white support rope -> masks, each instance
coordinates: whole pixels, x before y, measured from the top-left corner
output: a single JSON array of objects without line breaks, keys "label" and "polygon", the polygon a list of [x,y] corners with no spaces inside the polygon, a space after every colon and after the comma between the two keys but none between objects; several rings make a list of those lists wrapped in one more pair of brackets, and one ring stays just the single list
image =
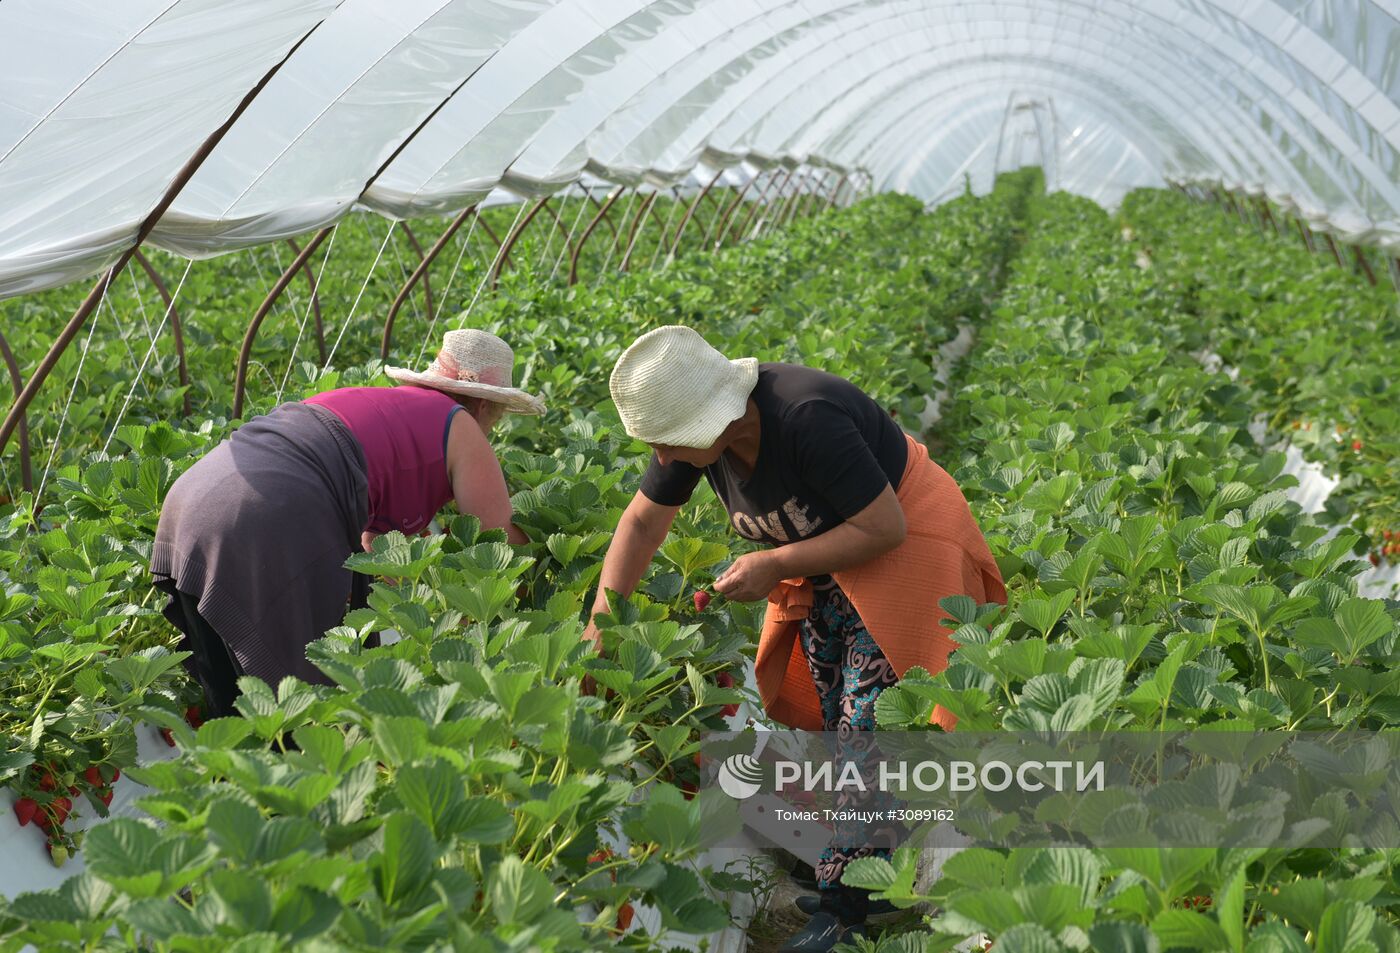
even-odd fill
[{"label": "white support rope", "polygon": [[[412,274],[413,269],[406,268],[404,260],[400,251],[399,243],[394,242],[391,247],[401,275],[407,276]],[[415,316],[420,322],[423,318],[423,313],[419,307],[417,300],[417,296],[411,294],[408,299],[413,312]]]},{"label": "white support rope", "polygon": [[585,194],[580,197],[579,211],[567,235],[565,243],[550,272],[548,280],[553,281],[564,258],[571,253],[574,238],[584,213],[590,206],[587,189],[584,189]]},{"label": "white support rope", "polygon": [[152,334],[151,326],[144,305],[144,300],[141,294],[139,284],[136,279],[134,269],[127,267],[126,272],[131,282],[139,313],[142,318],[146,336],[150,338]]},{"label": "white support rope", "polygon": [[661,236],[654,251],[648,266],[649,269],[654,269],[661,250],[667,243],[676,212],[684,203],[683,198],[673,198],[672,207],[664,223]]},{"label": "white support rope", "polygon": [[[293,289],[296,285],[296,281],[290,281],[277,300],[274,307],[295,316],[295,312],[300,307]],[[277,268],[277,272],[280,276],[286,269],[281,260],[277,242],[273,242],[266,245],[271,249]],[[265,296],[269,293],[271,288],[264,275],[260,261],[254,248],[253,259],[263,285]]]},{"label": "white support rope", "polygon": [[457,329],[462,329],[475,307],[492,274],[499,266],[509,241],[525,211],[526,203],[522,201],[510,228],[505,234],[504,238],[491,265],[483,276],[471,300],[457,325]]},{"label": "white support rope", "polygon": [[280,385],[277,390],[277,402],[280,403],[292,370],[309,317],[317,300],[317,294],[325,270],[328,264],[338,232],[339,224],[333,229],[326,253],[312,287],[307,306],[298,325],[298,332]]},{"label": "white support rope", "polygon": [[[546,209],[542,209],[550,214],[551,227],[547,227],[547,236],[537,260],[534,264],[533,272],[541,272],[544,264],[548,261],[553,244],[555,234],[562,227],[555,221],[556,217],[552,209]],[[554,196],[548,196],[546,200]]]},{"label": "white support rope", "polygon": [[345,333],[353,319],[354,315],[388,243],[392,237],[395,223],[390,221],[386,230],[385,238],[377,252],[376,256],[365,276],[361,287],[322,368],[322,373],[329,369]]},{"label": "white support rope", "polygon": [[621,220],[619,233],[610,244],[609,251],[601,268],[592,285],[595,289],[601,282],[606,273],[621,237],[621,229],[625,229],[634,207],[640,194],[635,188],[632,195],[628,200],[627,207]]},{"label": "white support rope", "polygon": [[112,274],[109,269],[98,304],[91,317],[88,334],[83,344],[74,378],[64,405],[54,439],[53,445],[37,490],[33,498],[36,504],[40,501],[60,443],[63,431],[75,394],[78,383],[81,379],[82,371],[94,332],[100,320],[102,310],[106,303],[111,283]]},{"label": "white support rope", "polygon": [[[333,228],[321,266],[315,277],[307,305],[298,326],[298,333],[289,357],[288,365],[281,383],[277,388],[276,401],[280,403],[302,338],[307,320],[317,299],[317,293],[335,243],[340,226],[338,222]],[[276,384],[276,377],[267,371],[271,383]],[[284,286],[283,293],[287,290]],[[286,274],[285,268],[282,274]],[[289,287],[292,281],[288,281]]]},{"label": "white support rope", "polygon": [[[425,336],[414,362],[415,367],[420,365],[424,353],[441,316],[448,307],[450,293],[464,257],[471,244],[472,238],[483,210],[479,206],[472,216],[472,220],[449,276],[446,288],[441,295],[437,313],[430,322]],[[479,256],[473,255],[474,261],[479,263]]]},{"label": "white support rope", "polygon": [[156,344],[166,325],[174,309],[175,303],[192,268],[193,259],[188,259],[187,265],[166,309],[139,367],[136,375],[104,443],[101,453],[105,456],[116,431],[121,425],[135,392],[137,384],[141,382],[147,366],[156,348]]}]

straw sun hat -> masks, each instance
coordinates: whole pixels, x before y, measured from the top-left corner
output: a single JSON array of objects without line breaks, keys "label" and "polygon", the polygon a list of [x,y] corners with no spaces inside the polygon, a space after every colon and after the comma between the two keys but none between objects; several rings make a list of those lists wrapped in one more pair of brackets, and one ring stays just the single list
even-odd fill
[{"label": "straw sun hat", "polygon": [[396,367],[384,367],[385,374],[396,381],[421,385],[449,393],[481,398],[504,405],[507,411],[529,415],[543,414],[546,406],[539,398],[512,386],[514,359],[513,351],[502,339],[491,333],[474,329],[448,331],[445,335],[440,352],[424,372],[418,372]]},{"label": "straw sun hat", "polygon": [[758,362],[751,357],[731,361],[706,342],[695,330],[684,326],[668,326],[653,330],[636,340],[617,361],[610,379],[610,390],[628,435],[648,443],[702,449],[711,447],[730,423],[743,415],[758,376]]}]

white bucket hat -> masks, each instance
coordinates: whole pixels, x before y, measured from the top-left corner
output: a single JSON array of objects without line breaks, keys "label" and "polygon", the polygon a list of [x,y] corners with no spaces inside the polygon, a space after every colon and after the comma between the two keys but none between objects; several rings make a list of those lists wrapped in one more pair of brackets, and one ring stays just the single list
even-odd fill
[{"label": "white bucket hat", "polygon": [[610,377],[610,390],[628,435],[648,443],[702,449],[711,447],[730,423],[744,414],[758,375],[758,361],[752,358],[729,360],[692,329],[684,326],[666,326],[644,334],[621,355]]},{"label": "white bucket hat", "polygon": [[442,347],[425,372],[418,372],[396,367],[384,367],[385,374],[396,381],[422,385],[449,393],[481,398],[504,405],[507,411],[529,415],[544,414],[545,405],[539,398],[512,386],[514,359],[513,351],[502,339],[491,333],[474,329],[448,331],[444,337]]}]

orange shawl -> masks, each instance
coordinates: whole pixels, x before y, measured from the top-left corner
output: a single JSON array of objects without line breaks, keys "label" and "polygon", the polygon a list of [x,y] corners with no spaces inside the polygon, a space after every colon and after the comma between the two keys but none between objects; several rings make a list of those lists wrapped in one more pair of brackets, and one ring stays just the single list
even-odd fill
[{"label": "orange shawl", "polygon": [[[962,493],[952,477],[931,459],[925,446],[908,436],[908,459],[897,494],[905,515],[907,534],[903,544],[862,565],[832,574],[900,678],[914,665],[936,674],[947,667],[949,654],[957,647],[947,628],[937,624],[943,613],[937,602],[946,596],[964,594],[982,603],[1007,601],[999,569]],[[755,661],[759,693],[770,717],[794,729],[821,730],[823,726],[818,696],[797,634],[797,621],[806,618],[813,601],[812,586],[806,579],[783,580],[771,593]],[[940,706],[935,709],[932,721],[951,731],[957,718]]]}]

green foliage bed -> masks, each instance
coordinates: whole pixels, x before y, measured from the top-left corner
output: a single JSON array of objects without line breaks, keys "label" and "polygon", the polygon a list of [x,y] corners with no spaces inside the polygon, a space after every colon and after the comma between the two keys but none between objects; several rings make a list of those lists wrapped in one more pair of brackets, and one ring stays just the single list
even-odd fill
[{"label": "green foliage bed", "polygon": [[[549,414],[511,422],[496,440],[530,546],[516,548],[460,517],[435,539],[383,538],[352,567],[378,577],[371,603],[311,648],[333,686],[247,684],[238,716],[189,727],[190,691],[143,569],[161,498],[177,474],[229,430],[229,363],[249,307],[207,321],[194,420],[179,420],[168,359],[101,454],[131,367],[120,339],[94,336],[93,366],[41,508],[21,496],[0,523],[6,598],[0,609],[0,778],[47,813],[72,783],[80,813],[102,815],[101,796],[117,767],[152,787],[145,814],[54,837],[63,850],[81,849],[88,869],[61,888],[0,904],[3,943],[52,950],[590,949],[654,944],[629,923],[635,906],[654,908],[665,929],[708,934],[730,922],[712,895],[747,886],[735,873],[709,871],[693,862],[731,822],[732,806],[715,791],[694,796],[696,739],[741,695],[719,683],[751,654],[759,607],[719,605],[697,614],[690,597],[736,549],[714,500],[687,508],[640,594],[607,621],[603,659],[578,646],[584,608],[617,516],[637,484],[646,449],[623,436],[606,396],[611,362],[638,333],[666,323],[691,323],[728,354],[810,363],[853,378],[912,429],[935,386],[934,355],[968,322],[978,343],[957,369],[934,453],[962,484],[1009,582],[1008,609],[947,601],[962,646],[946,674],[913,673],[880,700],[882,726],[924,726],[935,702],[950,707],[970,729],[1391,728],[1400,718],[1397,605],[1356,597],[1361,533],[1333,538],[1288,500],[1281,454],[1265,451],[1246,430],[1257,412],[1292,418],[1288,386],[1265,387],[1235,328],[1265,305],[1220,305],[1234,272],[1207,266],[1229,254],[1283,254],[1259,238],[1194,222],[1210,244],[1175,261],[1155,236],[1182,212],[1137,195],[1124,208],[1157,262],[1145,270],[1117,220],[1077,198],[1036,196],[1038,177],[1022,172],[984,199],[964,197],[930,212],[892,195],[795,224],[778,236],[569,289],[546,267],[517,267],[469,319],[508,338]],[[1394,851],[1038,850],[964,852],[930,895],[941,911],[917,930],[881,939],[882,948],[945,949],[982,936],[1015,950],[1396,950]],[[294,364],[284,399],[350,383],[387,383],[378,373],[374,320],[348,330],[335,370]],[[1394,486],[1358,470],[1331,514],[1395,512]],[[852,877],[912,905],[915,857],[858,866]],[[135,731],[167,730],[180,751],[172,762],[134,768]],[[421,316],[402,325],[393,362],[408,363],[443,330]],[[341,281],[351,299],[379,245],[363,231]],[[1239,381],[1206,370],[1192,354],[1208,344],[1243,369]],[[1368,445],[1396,438],[1380,413],[1356,416]],[[289,314],[264,343],[288,358],[298,318]],[[1393,305],[1351,281],[1339,286],[1360,311]],[[390,628],[403,639],[368,650],[363,637]],[[51,441],[62,399],[35,426]],[[273,405],[276,387],[255,388],[254,412]],[[388,284],[362,315],[381,314]],[[1295,280],[1342,281],[1321,271]]]}]

